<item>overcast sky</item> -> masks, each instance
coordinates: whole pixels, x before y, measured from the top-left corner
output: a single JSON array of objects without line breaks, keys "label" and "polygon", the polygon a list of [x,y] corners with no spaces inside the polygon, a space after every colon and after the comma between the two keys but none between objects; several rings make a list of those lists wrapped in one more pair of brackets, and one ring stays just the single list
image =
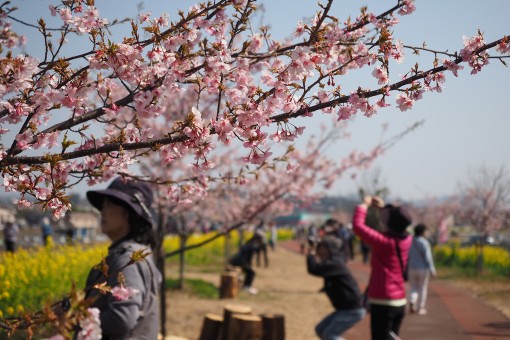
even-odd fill
[{"label": "overcast sky", "polygon": [[[360,115],[351,126],[352,139],[329,149],[330,157],[340,157],[353,149],[366,150],[379,141],[381,124],[389,123],[388,135],[397,134],[416,121],[425,120],[425,125],[409,135],[376,163],[393,197],[408,199],[454,194],[458,181],[465,181],[469,169],[475,169],[484,165],[490,168],[504,166],[510,171],[510,111],[509,107],[510,69],[494,59],[489,66],[479,74],[472,76],[466,68],[457,79],[449,72],[442,94],[427,94],[424,99],[416,103],[412,111],[401,112],[393,106],[379,112],[377,116],[368,119]],[[416,0],[416,13],[401,19],[402,23],[396,26],[394,36],[403,40],[405,44],[421,46],[424,41],[430,49],[458,51],[462,48],[463,35],[471,37],[480,29],[488,42],[510,33],[508,18],[510,11],[510,1],[504,0],[479,1],[475,0],[452,1],[438,0]],[[265,6],[264,22],[271,25],[274,38],[283,38],[291,33],[299,20],[311,16],[316,8],[316,2],[311,0],[268,0],[259,2]],[[167,11],[174,19],[177,7],[186,10],[193,0],[167,1],[95,0],[103,15],[111,19],[134,16],[141,7],[143,12],[151,11],[153,15]],[[356,16],[361,6],[366,5],[377,14],[390,6],[382,8],[381,3],[392,4],[397,1],[352,1],[337,1],[331,14],[344,21],[349,16]],[[34,23],[42,14],[46,17],[48,1],[34,0],[15,0],[11,2],[20,8],[16,15],[20,19]],[[343,89],[372,86],[373,80],[369,72],[353,74],[341,80]],[[356,191],[359,181],[346,176],[335,188],[332,194],[348,194]],[[23,28],[29,39],[28,51],[39,58],[41,49],[37,42],[37,31]],[[329,123],[329,117],[318,118],[317,113],[312,120],[306,120],[307,134],[317,134],[319,124]],[[424,66],[431,60],[431,56],[423,55],[420,64]],[[398,79],[399,74],[392,74],[391,80]]]}]

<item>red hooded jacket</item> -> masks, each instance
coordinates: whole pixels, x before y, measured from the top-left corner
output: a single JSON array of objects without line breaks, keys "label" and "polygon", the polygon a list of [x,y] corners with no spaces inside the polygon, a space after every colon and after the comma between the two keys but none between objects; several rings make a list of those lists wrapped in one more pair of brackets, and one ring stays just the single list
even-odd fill
[{"label": "red hooded jacket", "polygon": [[370,246],[372,251],[371,260],[371,273],[368,291],[368,295],[369,299],[387,300],[398,300],[406,298],[405,285],[401,265],[399,260],[395,243],[399,245],[403,266],[405,269],[408,261],[408,255],[412,242],[412,237],[408,235],[402,238],[377,231],[365,225],[365,220],[367,212],[367,208],[363,206],[358,206],[355,211],[353,218],[353,232],[360,237],[363,242]]}]

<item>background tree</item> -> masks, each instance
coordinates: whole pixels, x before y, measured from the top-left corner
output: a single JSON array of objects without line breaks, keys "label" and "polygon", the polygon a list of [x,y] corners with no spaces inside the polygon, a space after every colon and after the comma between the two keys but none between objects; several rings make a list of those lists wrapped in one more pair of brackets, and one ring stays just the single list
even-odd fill
[{"label": "background tree", "polygon": [[466,223],[472,226],[480,237],[476,244],[478,252],[477,271],[482,274],[483,269],[483,248],[486,242],[488,235],[499,231],[502,227],[510,209],[510,178],[503,165],[498,169],[491,169],[483,166],[476,170],[471,171],[467,181],[459,184],[460,196],[460,218]]},{"label": "background tree", "polygon": [[444,243],[448,240],[450,231],[449,228],[454,225],[455,216],[457,216],[460,209],[459,198],[455,196],[442,198],[430,197],[422,202],[416,202],[411,208],[413,217],[414,217],[417,223],[424,223],[431,232],[430,239],[433,244]]}]

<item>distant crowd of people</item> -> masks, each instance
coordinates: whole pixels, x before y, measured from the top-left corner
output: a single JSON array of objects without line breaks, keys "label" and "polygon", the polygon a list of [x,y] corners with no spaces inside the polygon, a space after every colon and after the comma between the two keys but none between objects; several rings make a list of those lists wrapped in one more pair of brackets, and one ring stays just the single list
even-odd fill
[{"label": "distant crowd of people", "polygon": [[[0,230],[2,230],[4,248],[6,252],[14,253],[21,246],[31,246],[41,244],[44,246],[48,246],[51,242],[55,242],[54,237],[56,233],[61,239],[59,243],[73,244],[76,242],[77,234],[77,228],[70,219],[70,214],[67,214],[59,223],[53,222],[46,216],[42,217],[40,222],[38,228],[32,227],[24,227],[29,232],[22,233],[22,231],[14,216],[7,217],[3,222],[0,222]],[[55,232],[55,224],[57,228]]]}]

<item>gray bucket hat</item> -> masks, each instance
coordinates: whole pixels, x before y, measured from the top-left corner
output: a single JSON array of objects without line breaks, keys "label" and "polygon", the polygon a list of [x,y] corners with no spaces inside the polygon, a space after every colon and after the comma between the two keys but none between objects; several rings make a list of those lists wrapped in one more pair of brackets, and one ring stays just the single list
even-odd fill
[{"label": "gray bucket hat", "polygon": [[86,194],[89,201],[93,206],[99,210],[102,210],[103,199],[106,197],[111,197],[120,201],[132,210],[136,214],[150,224],[153,224],[151,209],[153,201],[153,195],[151,187],[148,183],[129,179],[122,179],[121,177],[117,177],[108,187],[108,189],[88,191]]}]

